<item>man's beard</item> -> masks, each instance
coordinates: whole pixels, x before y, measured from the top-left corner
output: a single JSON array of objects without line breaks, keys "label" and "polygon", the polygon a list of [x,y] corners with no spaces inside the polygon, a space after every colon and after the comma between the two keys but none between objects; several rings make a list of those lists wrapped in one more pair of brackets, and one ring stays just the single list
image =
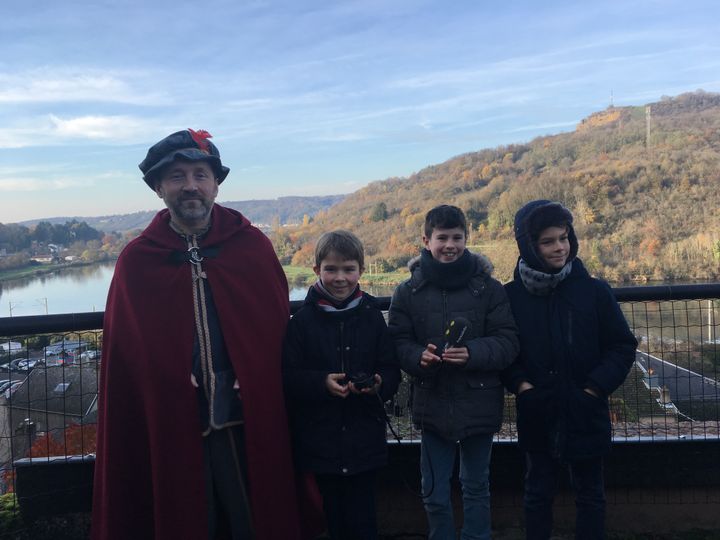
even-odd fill
[{"label": "man's beard", "polygon": [[181,220],[188,222],[194,222],[203,221],[209,215],[213,205],[213,201],[208,201],[204,199],[190,199],[196,203],[190,206],[188,206],[183,204],[184,200],[177,201],[177,203],[173,205],[173,211]]}]

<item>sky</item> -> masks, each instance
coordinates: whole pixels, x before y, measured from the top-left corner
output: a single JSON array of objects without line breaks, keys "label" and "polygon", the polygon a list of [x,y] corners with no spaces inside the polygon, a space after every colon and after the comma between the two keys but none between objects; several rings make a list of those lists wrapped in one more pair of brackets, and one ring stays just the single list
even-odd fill
[{"label": "sky", "polygon": [[151,145],[172,132],[188,128],[209,130],[231,173],[220,189],[218,201],[350,193],[373,181],[410,174],[463,153],[571,130],[583,118],[610,105],[639,105],[693,90],[720,91],[720,4],[717,0],[495,1],[473,0],[203,0],[28,0],[2,3],[0,22],[0,223],[61,216],[98,216],[162,208],[162,201],[147,188],[137,167]]}]

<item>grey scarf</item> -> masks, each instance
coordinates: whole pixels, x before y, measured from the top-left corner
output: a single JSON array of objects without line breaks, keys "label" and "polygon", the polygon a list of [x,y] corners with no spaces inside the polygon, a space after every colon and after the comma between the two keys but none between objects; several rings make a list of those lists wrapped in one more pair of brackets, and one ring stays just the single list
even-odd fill
[{"label": "grey scarf", "polygon": [[559,272],[554,274],[545,273],[531,268],[521,257],[518,262],[518,268],[520,277],[523,284],[529,293],[540,296],[545,296],[550,294],[556,286],[569,275],[572,269],[572,261],[567,262]]}]

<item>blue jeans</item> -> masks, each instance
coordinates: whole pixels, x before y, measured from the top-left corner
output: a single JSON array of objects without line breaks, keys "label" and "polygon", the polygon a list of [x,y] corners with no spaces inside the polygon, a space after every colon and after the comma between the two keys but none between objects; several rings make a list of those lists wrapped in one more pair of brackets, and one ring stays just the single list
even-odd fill
[{"label": "blue jeans", "polygon": [[[456,540],[456,532],[451,501],[451,478],[454,468],[458,443],[444,439],[428,431],[422,433],[421,458],[422,491],[429,495],[423,499],[428,519],[429,532],[428,536],[429,540]],[[459,476],[462,488],[464,518],[461,536],[461,540],[490,540],[491,522],[490,516],[489,465],[491,454],[492,434],[479,434],[463,439],[459,442],[460,452],[460,467]]]},{"label": "blue jeans", "polygon": [[548,540],[552,534],[553,520],[552,507],[554,497],[557,491],[559,475],[569,467],[572,486],[575,492],[576,508],[576,526],[575,539],[580,540],[601,540],[605,538],[605,502],[602,457],[573,461],[565,466],[546,453],[526,453],[527,469],[524,500],[526,522],[526,540]]}]

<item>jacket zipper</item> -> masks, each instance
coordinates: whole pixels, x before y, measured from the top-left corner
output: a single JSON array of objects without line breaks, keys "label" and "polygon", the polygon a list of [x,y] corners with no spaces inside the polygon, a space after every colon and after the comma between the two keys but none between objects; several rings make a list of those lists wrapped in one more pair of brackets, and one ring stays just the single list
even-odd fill
[{"label": "jacket zipper", "polygon": [[[450,394],[451,399],[448,400],[448,423],[451,428],[454,429],[454,396],[455,392],[453,390],[452,385],[448,385],[448,390]],[[449,321],[449,316],[447,306],[447,291],[442,289],[442,313],[443,327],[442,331],[444,337],[444,328],[447,328]],[[438,352],[442,355],[442,350]]]},{"label": "jacket zipper", "polygon": [[340,355],[340,373],[345,373],[347,377],[349,374],[345,370],[345,364],[344,331],[344,321],[340,321],[339,325],[340,337],[339,341]]},{"label": "jacket zipper", "polygon": [[[444,290],[442,290],[442,311],[443,327],[446,328],[448,323],[447,302],[447,292]],[[443,328],[440,330],[444,332]]]}]

